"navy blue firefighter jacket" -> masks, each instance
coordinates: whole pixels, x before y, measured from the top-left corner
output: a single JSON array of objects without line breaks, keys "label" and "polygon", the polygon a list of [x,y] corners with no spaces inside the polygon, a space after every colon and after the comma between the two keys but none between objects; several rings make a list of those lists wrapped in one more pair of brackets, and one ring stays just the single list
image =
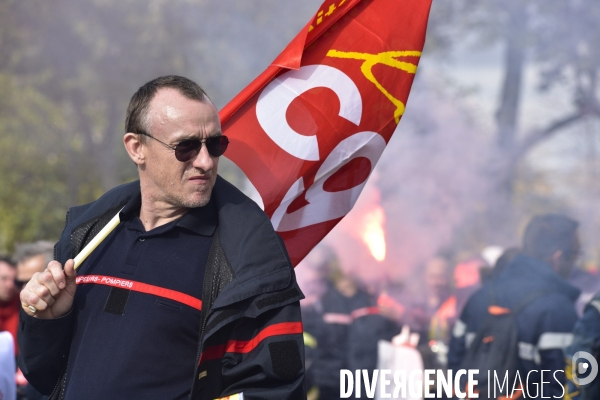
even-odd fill
[{"label": "navy blue firefighter jacket", "polygon": [[[212,195],[218,213],[218,226],[208,258],[202,292],[201,328],[196,353],[198,361],[195,370],[190,370],[190,399],[212,399],[242,392],[245,400],[262,399],[306,399],[304,379],[304,349],[299,301],[303,296],[296,282],[295,275],[283,242],[273,229],[269,219],[255,203],[222,178],[218,176]],[[52,394],[51,399],[59,399],[65,382],[66,361],[70,350],[72,327],[62,328],[62,332],[40,332],[29,327],[26,318],[22,318],[18,335],[21,350],[19,364],[28,381],[44,394]],[[65,230],[55,248],[55,258],[62,263],[75,256],[110,219],[134,196],[139,196],[140,186],[138,181],[115,187],[95,202],[69,209]]]},{"label": "navy blue firefighter jacket", "polygon": [[[583,315],[577,322],[574,329],[574,340],[572,344],[565,349],[566,362],[565,364],[567,380],[567,393],[564,400],[595,400],[600,399],[600,378],[597,374],[595,378],[591,375],[598,372],[598,360],[600,360],[600,292],[598,292],[586,306]],[[580,371],[579,368],[581,363],[585,363],[587,367]],[[596,364],[592,364],[595,358]],[[586,381],[591,379],[591,383]]]},{"label": "navy blue firefighter jacket", "polygon": [[[525,255],[518,255],[497,278],[487,283],[469,299],[453,329],[448,358],[448,368],[454,370],[458,369],[480,325],[488,315],[488,308],[492,302],[492,285],[494,285],[497,303],[501,307],[514,308],[534,292],[541,295],[527,304],[516,317],[518,336],[519,373],[523,384],[529,392],[524,394],[529,397],[543,396],[554,396],[562,398],[564,394],[563,386],[565,382],[563,349],[573,341],[572,331],[577,319],[574,304],[580,293],[578,289],[572,286],[543,262]],[[511,388],[514,382],[509,382]]]}]

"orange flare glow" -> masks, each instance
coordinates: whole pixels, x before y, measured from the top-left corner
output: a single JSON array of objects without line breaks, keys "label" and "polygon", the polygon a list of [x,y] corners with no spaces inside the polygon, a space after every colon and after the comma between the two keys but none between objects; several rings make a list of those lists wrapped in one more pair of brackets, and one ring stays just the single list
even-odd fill
[{"label": "orange flare glow", "polygon": [[362,239],[369,249],[373,257],[380,262],[384,260],[386,255],[386,251],[385,232],[383,227],[385,220],[384,210],[379,206],[378,206],[364,216],[365,228],[361,235]]}]

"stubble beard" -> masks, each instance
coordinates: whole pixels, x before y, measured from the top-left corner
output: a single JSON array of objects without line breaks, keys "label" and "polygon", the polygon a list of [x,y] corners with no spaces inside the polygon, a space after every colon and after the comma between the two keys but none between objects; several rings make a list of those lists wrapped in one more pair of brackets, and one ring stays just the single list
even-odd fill
[{"label": "stubble beard", "polygon": [[200,199],[198,200],[185,203],[183,206],[189,208],[197,208],[202,207],[207,205],[210,200],[210,193],[208,196],[204,196]]},{"label": "stubble beard", "polygon": [[211,181],[209,185],[206,190],[203,190],[201,195],[199,198],[191,199],[183,195],[167,194],[167,197],[171,203],[177,206],[190,209],[193,208],[197,208],[205,206],[209,203],[214,185],[214,182]]}]

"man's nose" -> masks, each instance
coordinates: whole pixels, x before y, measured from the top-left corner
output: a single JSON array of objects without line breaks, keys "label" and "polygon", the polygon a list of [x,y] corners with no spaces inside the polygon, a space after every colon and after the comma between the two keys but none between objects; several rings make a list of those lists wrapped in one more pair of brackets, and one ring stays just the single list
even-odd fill
[{"label": "man's nose", "polygon": [[206,172],[211,170],[214,166],[214,160],[209,154],[205,143],[203,143],[198,154],[194,159],[192,165],[196,168]]}]

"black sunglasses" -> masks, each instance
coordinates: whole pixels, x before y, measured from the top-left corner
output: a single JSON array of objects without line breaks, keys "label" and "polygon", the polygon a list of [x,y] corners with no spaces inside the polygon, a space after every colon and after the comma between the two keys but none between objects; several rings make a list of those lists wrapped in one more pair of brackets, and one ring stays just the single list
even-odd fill
[{"label": "black sunglasses", "polygon": [[200,151],[202,144],[204,143],[209,154],[214,157],[220,157],[227,149],[229,142],[228,138],[224,135],[209,137],[204,140],[192,139],[183,140],[174,146],[171,146],[144,132],[138,132],[138,133],[149,137],[157,141],[170,149],[175,151],[175,156],[179,162],[186,162],[195,157]]}]

